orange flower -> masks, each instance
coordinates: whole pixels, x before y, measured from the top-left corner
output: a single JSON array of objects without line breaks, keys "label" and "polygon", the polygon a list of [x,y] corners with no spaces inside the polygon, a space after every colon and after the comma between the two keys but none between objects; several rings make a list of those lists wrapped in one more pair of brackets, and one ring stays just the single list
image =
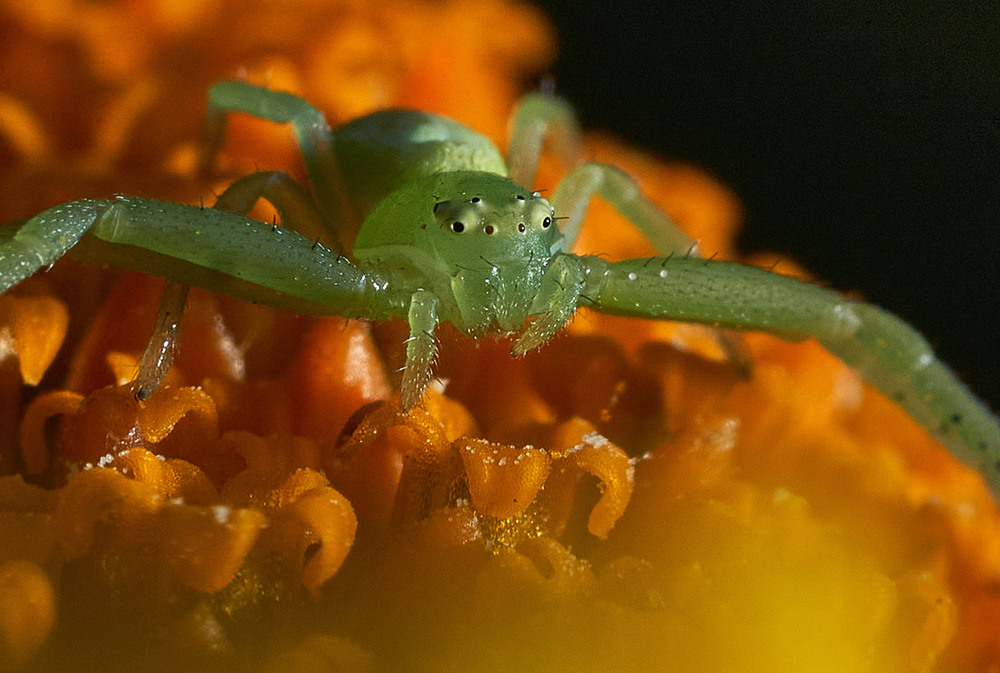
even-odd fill
[{"label": "orange flower", "polygon": [[[181,350],[163,388],[141,403],[125,387],[151,329],[162,281],[63,261],[0,298],[0,642],[0,670],[490,670],[1000,671],[1000,518],[980,479],[952,461],[917,425],[814,343],[791,345],[760,334],[743,337],[754,366],[748,378],[717,353],[714,336],[701,328],[586,314],[545,349],[515,362],[502,342],[473,342],[443,328],[440,376],[448,383],[407,416],[393,402],[403,337],[400,325],[303,318],[194,289],[188,301]],[[260,167],[302,174],[287,130],[251,119],[233,119],[218,178],[210,185],[195,179],[194,163],[205,93],[212,81],[236,75],[298,93],[325,110],[334,124],[391,104],[447,113],[502,143],[506,119],[526,77],[539,74],[552,57],[552,31],[534,9],[517,2],[299,1],[281,4],[179,0],[35,3],[0,2],[0,221],[20,219],[69,198],[127,192],[198,204],[237,176]],[[605,137],[587,140],[587,155],[622,166],[705,247],[730,257],[740,210],[733,197],[695,168],[664,164]],[[614,257],[650,254],[646,242],[604,204],[595,204],[579,246]],[[542,180],[554,185],[563,167],[546,160]]]}]

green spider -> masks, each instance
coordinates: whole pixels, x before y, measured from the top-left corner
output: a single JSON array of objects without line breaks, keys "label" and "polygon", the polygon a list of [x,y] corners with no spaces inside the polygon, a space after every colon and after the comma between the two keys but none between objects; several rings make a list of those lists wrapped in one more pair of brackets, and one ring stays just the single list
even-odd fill
[{"label": "green spider", "polygon": [[[911,414],[962,460],[980,469],[995,492],[1000,494],[1000,423],[934,355],[926,340],[903,321],[872,305],[847,299],[838,293],[757,268],[697,257],[694,244],[621,172],[607,165],[583,164],[570,171],[549,199],[521,185],[532,183],[544,139],[571,155],[580,135],[571,110],[558,98],[538,93],[524,98],[515,114],[508,162],[488,139],[451,120],[415,111],[389,110],[362,117],[332,132],[321,112],[299,97],[238,82],[218,82],[210,91],[206,129],[220,142],[228,113],[240,112],[293,126],[312,187],[311,194],[284,173],[258,172],[235,181],[210,208],[121,196],[108,200],[83,199],[56,206],[22,223],[0,228],[0,292],[66,254],[84,261],[118,265],[296,312],[368,319],[405,318],[410,326],[400,400],[405,410],[418,403],[431,376],[436,350],[435,327],[446,320],[468,336],[515,335],[511,354],[520,356],[550,340],[580,307],[620,315],[686,321],[739,330],[762,330],[790,340],[815,338]],[[601,194],[652,240],[663,256],[613,262],[570,252],[592,195]],[[140,365],[138,396],[144,396],[157,387],[166,368],[185,294],[175,286],[165,294],[156,336],[162,346]],[[284,226],[270,226],[244,216],[260,197],[274,204]],[[342,223],[363,220],[352,247]]]}]

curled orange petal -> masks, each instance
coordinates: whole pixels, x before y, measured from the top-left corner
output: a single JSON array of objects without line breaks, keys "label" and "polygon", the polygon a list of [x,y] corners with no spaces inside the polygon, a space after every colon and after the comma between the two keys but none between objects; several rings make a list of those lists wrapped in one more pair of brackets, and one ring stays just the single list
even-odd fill
[{"label": "curled orange petal", "polygon": [[[477,579],[477,604],[481,609],[494,611],[505,604],[511,606],[531,595],[530,600],[541,602],[550,601],[555,597],[570,596],[590,591],[596,587],[596,579],[589,563],[579,558],[558,542],[546,536],[525,541],[517,547],[517,551],[507,550],[493,558]],[[518,586],[518,591],[512,591],[513,586]]]},{"label": "curled orange petal", "polygon": [[195,506],[170,503],[159,512],[158,522],[163,542],[163,554],[182,582],[191,588],[208,593],[219,591],[232,581],[267,520],[263,513],[249,509],[234,509],[225,505]]},{"label": "curled orange petal", "polygon": [[4,295],[0,297],[0,332],[6,325],[10,330],[19,359],[20,369],[24,382],[30,385],[37,385],[52,362],[64,340],[69,322],[69,315],[64,303],[57,299],[45,296],[20,297]]},{"label": "curled orange petal", "polygon": [[286,566],[301,574],[302,583],[313,595],[340,568],[352,547],[357,527],[357,520],[350,502],[330,486],[320,486],[302,493],[296,499],[273,514],[262,545],[275,550],[284,560]]},{"label": "curled orange petal", "polygon": [[140,447],[135,447],[119,452],[109,461],[105,462],[104,466],[118,471],[152,487],[165,499],[180,499],[187,504],[204,505],[218,501],[218,493],[206,475],[196,466],[181,459],[166,459]]},{"label": "curled orange petal", "polygon": [[150,442],[159,443],[172,431],[180,419],[186,417],[199,425],[194,434],[203,434],[213,438],[218,434],[216,409],[212,398],[200,388],[192,387],[177,387],[167,386],[159,389],[140,406],[139,420],[145,437]]},{"label": "curled orange petal", "polygon": [[379,354],[365,324],[337,318],[327,318],[315,322],[306,334],[297,360],[289,369],[287,379],[298,426],[297,432],[312,438],[322,444],[332,443],[353,411],[374,400],[387,398],[391,392]]},{"label": "curled orange petal", "polygon": [[64,555],[70,559],[77,558],[89,552],[97,532],[106,528],[115,531],[114,539],[122,540],[123,532],[150,530],[155,513],[162,502],[160,495],[150,486],[129,478],[114,470],[101,468],[85,470],[71,479],[61,491],[55,514],[59,543]]},{"label": "curled orange petal", "polygon": [[245,432],[233,432],[224,434],[219,443],[227,446],[227,450],[239,455],[246,461],[246,469],[229,478],[223,486],[222,495],[227,502],[242,506],[251,506],[264,511],[276,509],[293,500],[304,490],[329,483],[317,470],[319,461],[317,448],[312,441],[301,437],[279,436],[264,438]]},{"label": "curled orange petal", "polygon": [[473,505],[479,513],[499,518],[510,517],[522,512],[530,505],[547,478],[552,461],[545,451],[529,446],[521,447],[499,444],[482,439],[468,438],[455,442],[463,462]]},{"label": "curled orange petal", "polygon": [[45,424],[51,417],[66,414],[77,414],[83,403],[84,396],[74,392],[62,390],[43,394],[35,398],[24,412],[19,430],[22,456],[27,474],[41,474],[49,468],[50,450],[46,437]]},{"label": "curled orange petal", "polygon": [[[601,497],[593,508],[588,520],[588,532],[600,538],[605,538],[627,507],[634,487],[634,473],[632,464],[627,455],[622,450],[597,432],[592,428],[584,432],[577,442],[562,452],[561,459],[569,462],[578,468],[595,476],[600,480]],[[562,441],[586,428],[589,424],[578,421],[565,424],[562,430]]]}]

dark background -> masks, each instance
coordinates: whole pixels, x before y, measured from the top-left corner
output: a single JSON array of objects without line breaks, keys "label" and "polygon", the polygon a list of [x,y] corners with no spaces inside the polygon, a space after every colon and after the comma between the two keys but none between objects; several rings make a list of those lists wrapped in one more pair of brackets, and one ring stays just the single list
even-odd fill
[{"label": "dark background", "polygon": [[547,0],[536,3],[553,19],[561,41],[554,73],[557,91],[575,104],[586,127],[606,130],[666,158],[687,160],[708,170],[737,193],[746,209],[742,249],[786,252],[837,289],[855,291],[916,325],[967,383],[995,409],[1000,409],[1000,72],[1000,3],[899,0],[892,2],[811,0],[807,2],[595,3]]}]

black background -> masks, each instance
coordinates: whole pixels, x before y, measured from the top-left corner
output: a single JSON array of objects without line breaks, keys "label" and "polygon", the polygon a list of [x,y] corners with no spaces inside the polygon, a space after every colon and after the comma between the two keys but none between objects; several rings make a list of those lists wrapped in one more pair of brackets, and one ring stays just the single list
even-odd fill
[{"label": "black background", "polygon": [[899,0],[895,2],[808,2],[594,3],[547,0],[536,3],[553,19],[561,43],[554,71],[556,90],[575,105],[586,128],[604,129],[666,158],[687,160],[708,170],[740,196],[746,212],[742,249],[786,252],[837,289],[855,291],[915,324],[968,384],[995,409],[1000,409],[1000,78],[1000,3]]}]

